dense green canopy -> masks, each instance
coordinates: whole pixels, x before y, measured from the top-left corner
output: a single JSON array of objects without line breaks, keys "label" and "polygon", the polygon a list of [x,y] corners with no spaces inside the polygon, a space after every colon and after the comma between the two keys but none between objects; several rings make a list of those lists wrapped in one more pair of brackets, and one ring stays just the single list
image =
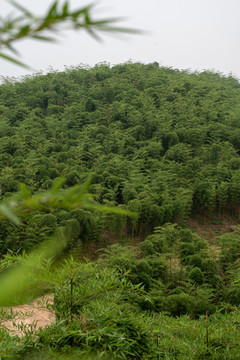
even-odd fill
[{"label": "dense green canopy", "polygon": [[66,178],[65,187],[80,183],[91,173],[93,182],[89,190],[101,204],[121,205],[137,212],[139,219],[127,222],[127,230],[136,234],[143,231],[147,233],[156,226],[169,222],[183,222],[190,216],[198,214],[210,214],[214,212],[227,212],[237,216],[240,202],[240,101],[240,85],[237,79],[208,71],[200,73],[192,73],[161,67],[156,62],[152,64],[130,63],[113,66],[103,63],[91,68],[81,66],[61,72],[50,72],[46,75],[39,74],[16,81],[6,78],[0,88],[0,130],[1,144],[0,160],[1,173],[0,180],[1,196],[5,197],[18,190],[18,182],[25,182],[33,192],[50,187],[55,178],[62,175]]}]

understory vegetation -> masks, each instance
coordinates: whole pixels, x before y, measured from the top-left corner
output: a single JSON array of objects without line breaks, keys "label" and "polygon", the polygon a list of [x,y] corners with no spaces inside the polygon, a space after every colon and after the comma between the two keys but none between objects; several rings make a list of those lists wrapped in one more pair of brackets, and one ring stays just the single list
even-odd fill
[{"label": "understory vegetation", "polygon": [[[27,301],[44,294],[54,294],[54,304],[49,307],[56,313],[56,322],[43,329],[25,328],[25,337],[11,336],[4,327],[0,328],[0,359],[194,359],[239,360],[239,337],[240,315],[240,230],[239,221],[240,199],[240,86],[238,79],[212,72],[193,73],[162,67],[157,63],[150,64],[130,63],[112,66],[104,63],[91,68],[81,66],[61,72],[50,72],[46,75],[38,74],[21,80],[5,79],[0,87],[0,187],[1,191],[0,252],[0,284],[8,278],[8,274],[20,268],[27,285],[22,295],[0,296],[1,305],[9,305]],[[190,220],[203,219],[209,224],[227,221],[235,225],[228,228],[228,232],[217,231],[211,240],[190,228]],[[60,251],[43,259],[32,251],[52,239],[62,246]],[[20,183],[25,183],[20,187],[25,206],[33,198],[30,208],[18,205]],[[104,247],[96,253],[92,250],[89,259],[84,258],[84,251]],[[81,204],[77,207],[78,186],[83,183],[85,187],[80,188]],[[8,316],[3,307],[0,313],[0,324]],[[53,199],[51,206],[47,206],[49,199]]]}]

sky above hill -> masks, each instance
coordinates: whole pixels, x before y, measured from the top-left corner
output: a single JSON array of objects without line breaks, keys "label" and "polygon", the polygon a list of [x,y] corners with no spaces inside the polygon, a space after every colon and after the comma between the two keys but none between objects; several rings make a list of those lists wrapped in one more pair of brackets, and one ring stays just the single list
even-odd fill
[{"label": "sky above hill", "polygon": [[[146,30],[144,34],[117,36],[103,34],[101,42],[97,42],[83,31],[66,33],[57,45],[42,43],[30,40],[22,40],[16,45],[22,55],[20,59],[30,65],[36,71],[46,71],[50,68],[57,70],[63,70],[65,66],[69,67],[81,64],[95,65],[97,63],[106,61],[112,65],[129,61],[148,63],[156,61],[161,65],[181,69],[187,69],[200,71],[205,69],[218,71],[224,74],[232,74],[240,79],[240,0],[235,0],[103,0],[95,2],[98,10],[95,16],[110,17],[116,16],[125,18],[119,25]],[[0,59],[0,75],[17,77],[30,73],[32,73]],[[37,14],[44,13],[53,0],[34,1],[30,0],[20,0],[17,1]],[[12,9],[5,0],[1,0],[1,16],[6,16]],[[72,8],[77,8],[92,1],[71,0]]]}]

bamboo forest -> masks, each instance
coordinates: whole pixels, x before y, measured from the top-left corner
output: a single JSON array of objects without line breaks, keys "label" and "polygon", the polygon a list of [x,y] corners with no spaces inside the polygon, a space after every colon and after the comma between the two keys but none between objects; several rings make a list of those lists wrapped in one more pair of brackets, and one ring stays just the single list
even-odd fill
[{"label": "bamboo forest", "polygon": [[[49,69],[48,74],[39,73],[19,79],[3,78],[0,88],[0,258],[0,359],[119,359],[239,360],[240,356],[240,224],[240,84],[237,78],[212,71],[193,72],[160,66],[157,62],[146,64],[129,62],[112,66],[107,63],[100,63],[92,67],[84,65],[66,68],[62,72]],[[53,300],[46,305],[56,318],[44,327],[14,324],[22,333],[9,331],[5,321],[14,321],[14,315],[8,307],[25,304],[43,296],[51,296]]]}]

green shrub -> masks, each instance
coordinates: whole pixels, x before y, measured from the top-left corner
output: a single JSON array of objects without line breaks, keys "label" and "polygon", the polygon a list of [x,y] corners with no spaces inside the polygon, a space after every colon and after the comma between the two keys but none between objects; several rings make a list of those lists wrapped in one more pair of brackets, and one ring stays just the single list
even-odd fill
[{"label": "green shrub", "polygon": [[165,236],[161,234],[152,234],[154,235],[149,235],[144,241],[140,243],[139,247],[140,251],[142,257],[155,254],[164,252],[167,249],[166,240]]},{"label": "green shrub", "polygon": [[194,267],[189,273],[188,275],[189,279],[196,283],[196,284],[201,285],[204,281],[204,276],[202,272],[198,267]]},{"label": "green shrub", "polygon": [[197,267],[201,269],[202,269],[202,264],[203,260],[201,256],[199,254],[195,254],[191,256],[189,256],[188,265],[191,267]]},{"label": "green shrub", "polygon": [[136,260],[135,249],[133,246],[123,246],[119,244],[114,244],[104,249],[104,250],[98,262],[103,265],[106,266],[119,269],[121,272],[128,271],[131,269]]},{"label": "green shrub", "polygon": [[185,243],[189,243],[193,242],[193,235],[191,231],[192,230],[186,229],[181,229],[179,232],[180,237],[180,241]]},{"label": "green shrub", "polygon": [[165,309],[173,316],[179,316],[188,313],[190,313],[193,306],[194,301],[193,297],[189,295],[184,293],[179,293],[181,294],[177,294],[169,295],[165,300]]},{"label": "green shrub", "polygon": [[197,238],[194,243],[195,247],[195,251],[198,252],[199,252],[206,249],[207,248],[207,244],[206,241],[200,238]]},{"label": "green shrub", "polygon": [[239,306],[240,304],[240,285],[238,284],[230,286],[230,287],[227,292],[227,298],[229,302],[233,305]]},{"label": "green shrub", "polygon": [[147,258],[148,263],[150,266],[151,267],[152,279],[157,280],[162,279],[160,280],[165,281],[167,277],[167,267],[166,260],[158,256],[154,256]]},{"label": "green shrub", "polygon": [[145,290],[147,291],[150,289],[152,276],[152,270],[147,260],[146,259],[142,259],[142,260],[135,261],[131,269],[130,276],[131,281],[135,284],[141,284],[143,285]]},{"label": "green shrub", "polygon": [[207,285],[201,285],[203,286],[198,286],[191,289],[190,293],[193,298],[193,306],[191,310],[191,315],[194,317],[204,314],[206,314],[207,311],[210,316],[210,314],[215,312],[216,308],[212,303],[214,299],[214,293],[212,289]]},{"label": "green shrub", "polygon": [[183,263],[188,263],[189,257],[195,254],[195,246],[191,243],[181,243],[179,247],[179,251],[181,260]]},{"label": "green shrub", "polygon": [[111,269],[101,269],[95,264],[90,263],[79,265],[76,268],[71,270],[68,277],[59,282],[58,286],[56,287],[54,305],[57,318],[57,322],[60,326],[55,328],[54,333],[50,330],[45,332],[41,340],[59,348],[70,346],[78,346],[87,351],[94,350],[98,352],[113,352],[113,358],[118,356],[128,358],[141,359],[143,355],[148,353],[150,343],[144,323],[144,317],[130,310],[127,304],[123,301],[124,297],[124,293],[129,291],[133,293],[139,289],[134,287],[123,277],[119,277],[115,270]]},{"label": "green shrub", "polygon": [[162,226],[154,228],[154,232],[164,238],[166,243],[170,248],[178,239],[179,237],[179,231],[176,227],[176,224],[170,224],[168,223]]},{"label": "green shrub", "polygon": [[240,246],[239,236],[237,232],[235,233],[229,233],[225,234],[220,237],[221,243],[221,252],[219,258],[220,263],[224,271],[226,271],[230,268],[231,268],[235,261],[237,261],[239,256]]},{"label": "green shrub", "polygon": [[216,274],[217,276],[217,270],[218,272],[217,266],[217,262],[215,260],[211,259],[204,259],[202,262],[202,266],[201,268],[204,274],[205,280],[210,281]]},{"label": "green shrub", "polygon": [[141,256],[141,257],[150,256],[148,255],[153,255],[155,252],[154,246],[151,240],[147,238],[146,237],[145,241],[144,241],[139,244],[139,248]]}]

